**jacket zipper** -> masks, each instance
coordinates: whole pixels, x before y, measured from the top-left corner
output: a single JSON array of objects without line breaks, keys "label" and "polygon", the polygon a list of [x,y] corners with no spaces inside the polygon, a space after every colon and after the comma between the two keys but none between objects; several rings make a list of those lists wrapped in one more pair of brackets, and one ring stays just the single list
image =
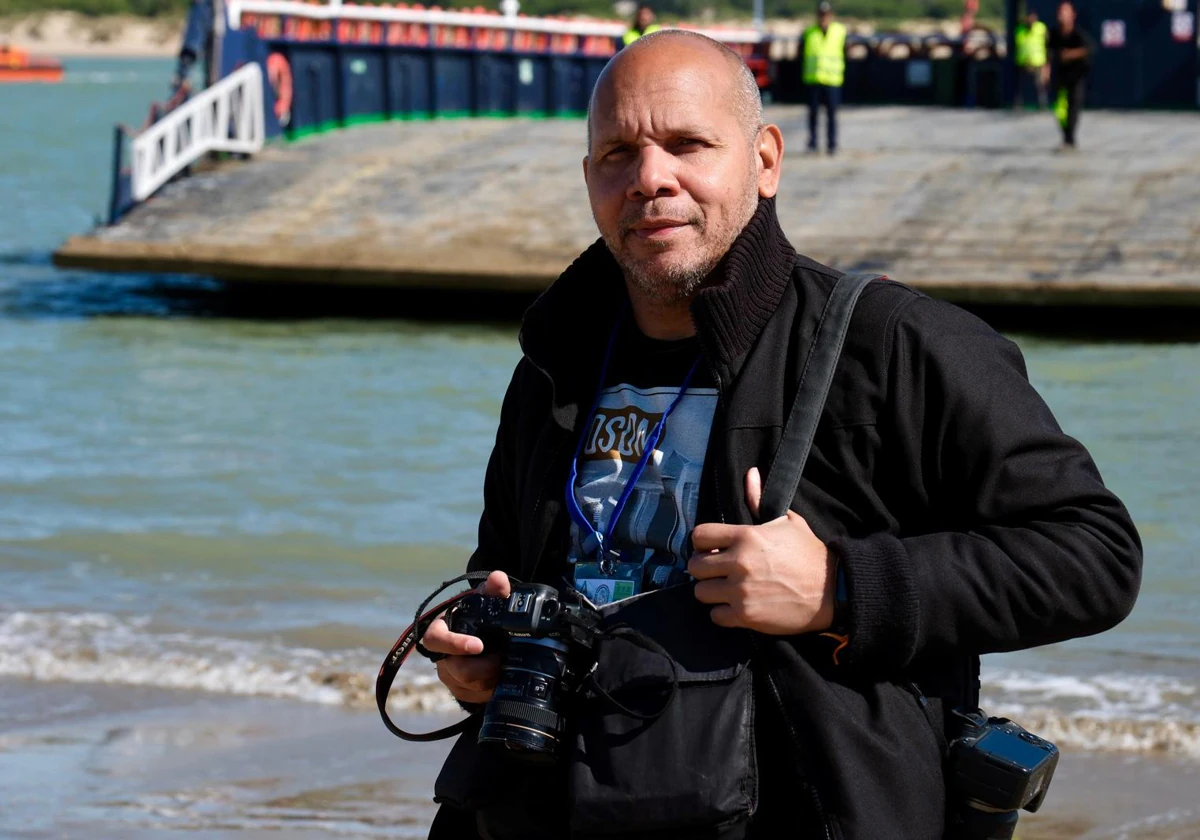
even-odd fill
[{"label": "jacket zipper", "polygon": [[[723,498],[720,481],[720,470],[715,463],[712,467],[714,482],[714,488],[717,498],[717,511],[721,524],[727,524],[722,503]],[[724,402],[724,386],[719,372],[710,362],[710,369],[715,380],[719,407],[723,415],[727,416],[727,409]]]},{"label": "jacket zipper", "polygon": [[[782,697],[772,675],[768,671],[765,676],[781,717],[787,730],[798,759],[802,752],[802,744],[783,703]],[[801,783],[807,788],[818,819],[820,822],[825,840],[834,840],[832,825],[826,813],[818,792],[813,784],[802,778]]]}]

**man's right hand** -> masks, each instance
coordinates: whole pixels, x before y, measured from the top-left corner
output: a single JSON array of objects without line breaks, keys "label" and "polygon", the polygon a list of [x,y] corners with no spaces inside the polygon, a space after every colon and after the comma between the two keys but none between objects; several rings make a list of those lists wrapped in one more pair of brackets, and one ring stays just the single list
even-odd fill
[{"label": "man's right hand", "polygon": [[[471,704],[487,703],[491,698],[501,673],[501,659],[498,653],[483,654],[483,641],[475,636],[451,632],[445,621],[439,617],[432,623],[422,639],[422,644],[431,652],[447,655],[436,663],[438,677],[459,702]],[[480,587],[482,594],[506,597],[511,593],[511,584],[505,572],[493,571]]]}]

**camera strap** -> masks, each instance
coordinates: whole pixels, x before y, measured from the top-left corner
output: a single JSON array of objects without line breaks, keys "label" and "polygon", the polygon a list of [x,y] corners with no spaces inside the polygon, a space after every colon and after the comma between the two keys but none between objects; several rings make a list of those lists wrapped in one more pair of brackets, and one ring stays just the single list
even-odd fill
[{"label": "camera strap", "polygon": [[[399,669],[414,649],[433,660],[433,655],[426,651],[420,641],[431,623],[472,590],[467,590],[449,598],[431,609],[425,610],[438,594],[454,585],[461,583],[477,584],[485,580],[491,572],[479,571],[466,573],[443,583],[421,603],[417,609],[413,622],[398,639],[381,666],[376,682],[376,695],[377,707],[386,728],[396,736],[409,741],[425,742],[439,740],[461,733],[471,724],[471,716],[447,727],[428,733],[411,733],[398,727],[390,718],[386,709],[387,699]],[[514,578],[509,578],[514,583],[521,583]]]},{"label": "camera strap", "polygon": [[766,477],[760,504],[760,518],[762,522],[770,521],[786,514],[794,499],[816,432],[849,328],[851,317],[860,295],[871,281],[886,279],[884,275],[862,273],[843,275],[836,281],[817,325],[801,375],[795,399],[778,447]]}]

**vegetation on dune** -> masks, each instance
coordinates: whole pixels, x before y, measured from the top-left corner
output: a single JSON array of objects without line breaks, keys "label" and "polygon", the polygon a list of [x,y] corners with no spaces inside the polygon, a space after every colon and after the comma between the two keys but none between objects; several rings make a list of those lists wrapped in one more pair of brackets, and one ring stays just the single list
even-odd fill
[{"label": "vegetation on dune", "polygon": [[0,0],[0,17],[19,16],[61,11],[74,12],[93,17],[112,15],[128,15],[150,18],[167,16],[178,17],[185,12],[189,4],[188,0]]},{"label": "vegetation on dune", "polygon": [[[132,15],[140,17],[178,16],[187,9],[189,0],[0,0],[0,16],[12,16],[54,11],[71,11],[90,16],[115,15]],[[962,13],[962,0],[836,0],[835,7],[840,15],[857,19],[898,20],[919,18],[934,19],[955,19]],[[652,0],[651,5],[667,18],[694,18],[711,14],[718,18],[750,17],[751,0]],[[604,17],[612,17],[612,0],[522,0],[522,11],[531,14],[586,14]],[[809,17],[813,14],[816,0],[765,0],[766,16],[773,18]],[[979,16],[1003,18],[1004,0],[981,0]],[[484,5],[491,6],[495,3],[480,3],[469,0],[442,0],[443,7]]]}]

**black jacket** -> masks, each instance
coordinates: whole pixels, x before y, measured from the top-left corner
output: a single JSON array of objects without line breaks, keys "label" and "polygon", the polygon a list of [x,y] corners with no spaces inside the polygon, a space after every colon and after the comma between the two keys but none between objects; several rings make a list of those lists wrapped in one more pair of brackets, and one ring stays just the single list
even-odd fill
[{"label": "black jacket", "polygon": [[[1046,644],[1102,631],[1120,622],[1133,607],[1140,580],[1141,547],[1129,514],[1103,483],[1085,448],[1063,432],[1029,382],[1018,348],[973,316],[893,281],[871,283],[858,305],[794,507],[842,559],[849,593],[851,638],[834,666],[829,642],[809,637],[772,640],[775,699],[758,723],[776,730],[764,743],[761,836],[784,837],[768,825],[796,827],[798,817],[777,774],[794,767],[819,800],[807,818],[823,817],[831,834],[849,837],[937,837],[943,813],[938,745],[907,687],[910,681],[951,705],[971,700],[979,655]],[[527,312],[521,334],[523,353],[504,400],[495,446],[487,469],[478,544],[470,569],[502,569],[524,580],[560,581],[569,522],[564,511],[565,478],[578,431],[595,391],[606,337],[626,295],[620,270],[601,241],[587,250]],[[795,253],[779,229],[772,200],[764,202],[692,309],[699,339],[720,394],[701,481],[698,520],[750,524],[742,477],[751,466],[769,469],[818,317],[838,273]]]}]

